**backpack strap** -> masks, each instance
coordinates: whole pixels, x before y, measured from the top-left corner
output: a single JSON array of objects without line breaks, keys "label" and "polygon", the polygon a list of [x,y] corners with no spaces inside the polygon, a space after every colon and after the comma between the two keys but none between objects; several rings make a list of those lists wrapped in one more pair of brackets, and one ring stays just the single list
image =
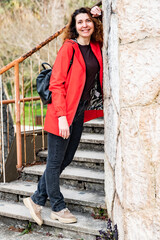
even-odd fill
[{"label": "backpack strap", "polygon": [[[75,51],[74,47],[73,49],[73,53],[72,57],[70,61],[70,65],[68,70],[67,73],[68,74],[70,69],[73,62],[74,55]],[[48,63],[46,62],[44,62],[41,64],[44,70],[46,70],[45,64],[46,65],[47,65],[52,69],[51,65]]]},{"label": "backpack strap", "polygon": [[46,69],[45,65],[47,65],[51,68],[52,68],[50,64],[46,62],[44,62],[43,61],[42,66],[45,71]]},{"label": "backpack strap", "polygon": [[73,53],[72,58],[70,61],[70,65],[68,70],[67,73],[68,74],[70,69],[73,62],[74,55],[75,51],[74,47],[73,49]]}]

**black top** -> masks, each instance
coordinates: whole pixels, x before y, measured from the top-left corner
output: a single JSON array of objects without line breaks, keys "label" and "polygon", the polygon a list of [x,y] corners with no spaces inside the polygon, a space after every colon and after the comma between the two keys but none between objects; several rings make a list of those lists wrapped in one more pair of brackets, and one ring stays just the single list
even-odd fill
[{"label": "black top", "polygon": [[97,59],[91,49],[91,46],[89,45],[82,45],[78,44],[81,52],[83,56],[86,66],[86,80],[83,92],[81,98],[82,101],[88,100],[89,102],[91,95],[90,97],[90,92],[92,88],[93,90],[95,83],[95,77],[97,73],[98,73],[100,68],[99,63]]}]

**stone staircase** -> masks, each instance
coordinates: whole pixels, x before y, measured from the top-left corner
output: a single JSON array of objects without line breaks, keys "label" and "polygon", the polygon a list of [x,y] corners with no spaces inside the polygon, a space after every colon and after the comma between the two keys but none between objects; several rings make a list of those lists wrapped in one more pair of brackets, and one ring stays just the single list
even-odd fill
[{"label": "stone staircase", "polygon": [[[95,240],[99,234],[99,230],[106,228],[106,222],[98,219],[93,219],[92,213],[101,209],[106,209],[104,201],[104,163],[103,165],[104,157],[103,148],[104,143],[103,128],[103,119],[96,119],[98,120],[93,120],[85,124],[83,133],[80,144],[73,161],[63,172],[60,179],[61,185],[61,190],[64,195],[67,206],[76,216],[79,222],[72,224],[63,224],[58,221],[54,221],[50,219],[50,205],[48,200],[42,211],[42,216],[44,220],[44,226],[54,228],[55,235],[61,232],[67,239],[84,240]],[[30,196],[36,189],[37,183],[45,168],[45,163],[47,155],[47,151],[43,151],[38,153],[41,163],[40,165],[36,165],[29,167],[25,167],[23,170],[22,178],[7,184],[1,183],[0,186],[0,213],[1,219],[6,218],[24,221],[34,222],[29,213],[28,209],[22,204],[23,197]]]}]

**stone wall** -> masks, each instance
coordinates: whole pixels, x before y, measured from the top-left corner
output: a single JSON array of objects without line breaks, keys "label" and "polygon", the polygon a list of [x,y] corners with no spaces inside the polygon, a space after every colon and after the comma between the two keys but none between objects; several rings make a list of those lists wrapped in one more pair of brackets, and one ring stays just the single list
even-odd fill
[{"label": "stone wall", "polygon": [[[14,136],[14,128],[13,121],[12,117],[10,113],[10,109],[8,108],[7,110],[7,105],[3,105],[3,133],[4,151],[4,159],[6,160],[8,156],[9,150],[9,149],[11,146]],[[3,156],[2,149],[2,130],[1,113],[0,115],[0,148],[0,167],[1,165]],[[4,88],[2,88],[2,98],[3,100],[7,99],[6,96],[5,91],[4,93]],[[1,88],[0,90],[1,92]],[[0,106],[1,108],[1,104]]]},{"label": "stone wall", "polygon": [[118,226],[120,240],[160,240],[160,104],[160,13],[160,1],[156,0],[136,0],[132,1],[128,0],[104,0],[103,2],[105,35],[104,33],[104,81],[105,131],[105,180],[106,202],[109,215]]}]

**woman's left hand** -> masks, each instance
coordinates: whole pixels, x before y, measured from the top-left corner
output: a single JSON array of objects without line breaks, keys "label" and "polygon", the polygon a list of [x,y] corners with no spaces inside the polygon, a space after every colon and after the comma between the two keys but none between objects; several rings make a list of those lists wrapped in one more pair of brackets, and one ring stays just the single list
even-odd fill
[{"label": "woman's left hand", "polygon": [[101,15],[102,9],[97,6],[96,6],[91,9],[91,13],[93,17],[99,17]]},{"label": "woman's left hand", "polygon": [[69,138],[70,132],[69,127],[66,116],[62,116],[58,118],[59,126],[59,134],[62,138],[67,139]]}]

